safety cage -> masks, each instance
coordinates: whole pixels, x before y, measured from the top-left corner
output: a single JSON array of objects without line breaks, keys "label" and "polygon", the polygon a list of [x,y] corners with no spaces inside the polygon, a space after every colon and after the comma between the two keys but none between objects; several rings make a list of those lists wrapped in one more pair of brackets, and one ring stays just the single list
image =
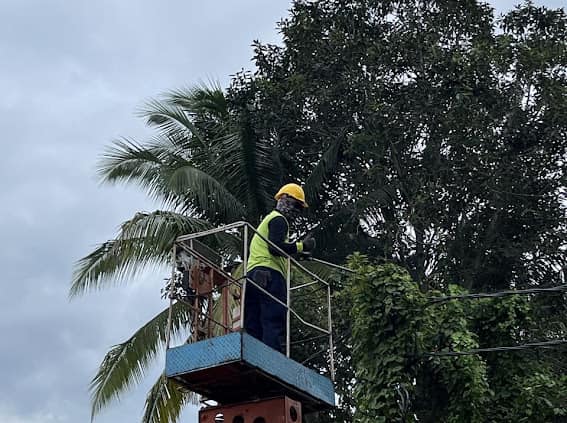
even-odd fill
[{"label": "safety cage", "polygon": [[[170,303],[167,330],[166,375],[185,387],[221,404],[231,404],[246,401],[285,396],[301,401],[306,412],[328,408],[334,405],[334,392],[331,379],[293,359],[293,346],[302,347],[303,343],[326,338],[325,348],[319,352],[327,354],[328,374],[334,381],[335,367],[333,349],[331,290],[329,283],[260,234],[248,222],[240,222],[178,237],[174,244],[172,254],[172,274],[166,288]],[[253,284],[258,290],[286,309],[286,326],[285,355],[278,352],[242,331],[244,325],[246,288]],[[255,235],[260,237],[286,258],[287,305],[246,276],[250,239]],[[188,336],[182,338],[182,345],[171,347],[174,311],[183,306],[189,319],[187,323]],[[309,308],[311,321],[298,313],[293,306],[298,301],[313,301]],[[292,339],[293,332],[304,335],[307,339]]]}]

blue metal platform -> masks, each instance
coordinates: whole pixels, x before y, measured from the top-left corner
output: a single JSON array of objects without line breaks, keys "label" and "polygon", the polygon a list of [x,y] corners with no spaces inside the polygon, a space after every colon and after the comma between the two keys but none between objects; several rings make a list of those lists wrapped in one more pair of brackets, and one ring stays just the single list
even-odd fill
[{"label": "blue metal platform", "polygon": [[187,344],[167,350],[166,357],[166,376],[172,378],[185,387],[221,404],[229,404],[286,395],[301,402],[306,411],[316,411],[332,408],[335,404],[334,388],[331,380],[277,352],[246,333],[237,332],[191,344]]}]

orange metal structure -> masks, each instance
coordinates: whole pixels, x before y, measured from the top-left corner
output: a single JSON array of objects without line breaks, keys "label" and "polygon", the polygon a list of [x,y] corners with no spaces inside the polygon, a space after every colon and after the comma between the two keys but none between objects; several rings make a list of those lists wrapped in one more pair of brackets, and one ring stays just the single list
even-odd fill
[{"label": "orange metal structure", "polygon": [[204,409],[199,412],[199,423],[216,423],[220,422],[229,423],[302,423],[302,412],[301,403],[293,400],[287,397],[280,397],[266,400],[249,402],[225,406],[211,407]]}]

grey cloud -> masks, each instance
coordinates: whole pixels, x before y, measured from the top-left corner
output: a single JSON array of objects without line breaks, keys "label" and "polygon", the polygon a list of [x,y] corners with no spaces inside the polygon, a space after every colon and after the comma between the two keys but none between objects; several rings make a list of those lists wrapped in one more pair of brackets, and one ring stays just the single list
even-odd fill
[{"label": "grey cloud", "polygon": [[[288,2],[268,3],[263,1],[215,2],[76,2],[63,1],[35,2],[25,0],[0,2],[0,118],[2,154],[0,160],[0,320],[1,348],[0,421],[8,423],[67,422],[88,421],[90,412],[88,385],[107,349],[124,339],[166,306],[159,293],[165,270],[146,271],[128,285],[70,301],[67,297],[73,262],[90,251],[95,244],[114,236],[120,223],[138,211],[158,208],[134,187],[101,187],[95,175],[96,161],[111,139],[124,135],[142,139],[151,134],[134,112],[145,100],[169,89],[194,83],[201,79],[217,78],[226,86],[228,75],[250,64],[252,39],[276,40],[275,23],[285,12]],[[98,422],[139,421],[146,393],[163,368],[163,358],[158,359],[146,381],[115,406],[99,415]],[[188,408],[184,421],[194,421],[194,409]]]}]

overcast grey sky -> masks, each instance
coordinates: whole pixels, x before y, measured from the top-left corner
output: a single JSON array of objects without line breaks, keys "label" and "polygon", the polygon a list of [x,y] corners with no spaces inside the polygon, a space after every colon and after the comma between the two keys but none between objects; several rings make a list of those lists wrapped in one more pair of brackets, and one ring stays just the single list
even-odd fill
[{"label": "overcast grey sky", "polygon": [[[109,141],[122,135],[142,139],[149,134],[134,112],[144,101],[164,91],[213,78],[226,87],[231,73],[251,67],[251,41],[280,42],[275,23],[288,12],[289,0],[165,0],[161,2],[145,0],[88,1],[80,0],[0,0],[0,120],[2,153],[0,157],[0,291],[0,423],[87,422],[90,417],[88,384],[108,348],[122,341],[165,306],[159,292],[164,274],[150,272],[130,285],[95,294],[69,302],[67,296],[73,262],[90,251],[97,243],[113,237],[119,224],[141,210],[152,210],[156,207],[137,188],[99,186],[95,173],[95,163]],[[161,357],[147,383],[133,390],[123,401],[102,413],[96,421],[102,423],[135,422],[140,420],[146,391],[164,365]],[[181,421],[196,422],[195,408],[189,408]],[[564,0],[536,1],[554,8],[564,6]],[[492,1],[501,12],[516,1]]]}]

